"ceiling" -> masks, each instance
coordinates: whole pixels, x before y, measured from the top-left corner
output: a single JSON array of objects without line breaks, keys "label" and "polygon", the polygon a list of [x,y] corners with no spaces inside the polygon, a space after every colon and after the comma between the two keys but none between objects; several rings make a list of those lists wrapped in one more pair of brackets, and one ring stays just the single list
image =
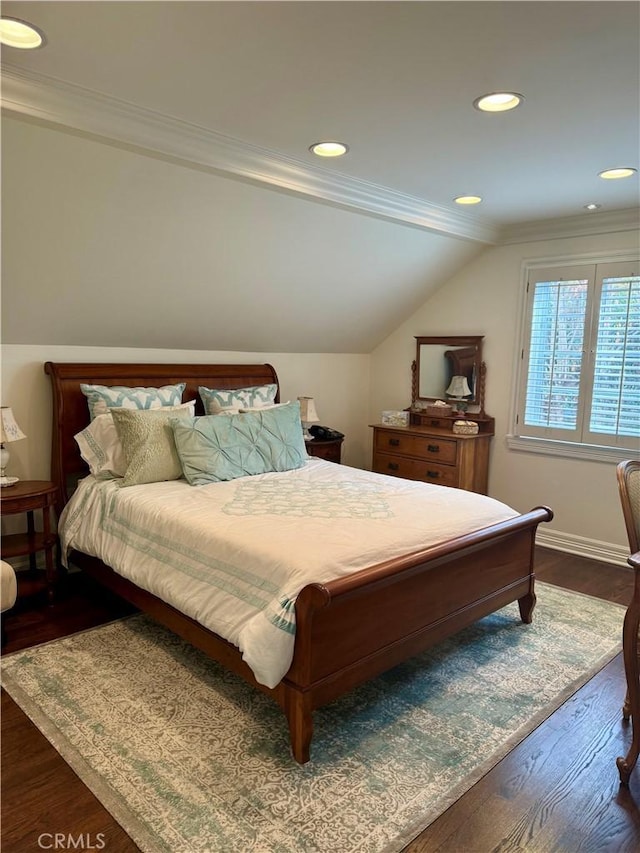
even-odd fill
[{"label": "ceiling", "polygon": [[[61,125],[240,178],[426,232],[411,269],[394,282],[394,311],[386,302],[382,314],[363,315],[359,351],[374,346],[426,298],[420,280],[437,284],[455,268],[450,249],[426,243],[427,235],[451,238],[463,264],[485,246],[539,233],[538,224],[560,219],[585,234],[597,219],[639,207],[638,178],[604,182],[597,173],[605,168],[640,165],[640,70],[638,57],[640,6],[635,2],[214,2],[9,2],[2,4],[2,13],[30,21],[46,33],[47,46],[33,52],[3,48],[3,104],[8,113]],[[526,100],[513,112],[489,115],[471,106],[478,95],[504,89],[521,93]],[[309,145],[324,138],[347,142],[350,152],[342,158],[320,160],[309,152]],[[363,270],[361,287],[372,298],[386,286],[381,276]],[[342,350],[354,324],[346,319],[343,335],[332,310],[333,349]],[[452,201],[458,194],[480,194],[483,204],[463,209]],[[343,279],[328,266],[322,277],[339,295]],[[595,214],[583,209],[591,201],[602,206]]]},{"label": "ceiling", "polygon": [[[38,51],[3,50],[6,66],[55,78],[211,131],[309,167],[371,183],[462,215],[452,200],[456,195],[474,193],[485,199],[469,216],[503,226],[537,219],[578,215],[589,201],[601,204],[601,210],[626,209],[638,205],[638,179],[604,182],[596,173],[612,166],[640,165],[639,4],[628,2],[4,2],[3,14],[25,18],[43,29],[49,44]],[[479,94],[506,89],[524,94],[524,104],[514,112],[490,115],[476,111],[471,104]],[[351,149],[345,157],[321,162],[308,151],[309,144],[325,138],[347,141]]]}]

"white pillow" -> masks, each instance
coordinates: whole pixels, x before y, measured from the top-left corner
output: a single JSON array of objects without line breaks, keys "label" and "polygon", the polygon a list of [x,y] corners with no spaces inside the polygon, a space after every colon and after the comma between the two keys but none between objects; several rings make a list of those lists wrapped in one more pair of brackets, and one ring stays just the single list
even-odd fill
[{"label": "white pillow", "polygon": [[75,436],[83,460],[88,464],[91,474],[104,478],[123,477],[128,465],[115,426],[111,413],[96,416],[87,427]]},{"label": "white pillow", "polygon": [[[89,467],[90,473],[102,479],[123,477],[127,470],[128,464],[111,412],[94,417],[89,426],[74,436],[82,458]],[[182,409],[187,408],[190,416],[195,416],[195,399],[179,406],[163,407],[168,410]]]},{"label": "white pillow", "polygon": [[265,411],[271,409],[275,409],[284,406],[289,405],[290,401],[282,403],[277,403],[269,404],[261,406],[257,406],[250,408],[241,408],[238,410],[223,410],[222,414],[248,413]]}]

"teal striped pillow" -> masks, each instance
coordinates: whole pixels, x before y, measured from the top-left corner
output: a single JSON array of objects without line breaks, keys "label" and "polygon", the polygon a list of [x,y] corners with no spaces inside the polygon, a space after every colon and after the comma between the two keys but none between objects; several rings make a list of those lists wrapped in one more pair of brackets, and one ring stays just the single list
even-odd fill
[{"label": "teal striped pillow", "polygon": [[99,415],[108,413],[111,408],[119,408],[143,410],[178,405],[182,403],[182,395],[186,386],[185,382],[176,384],[157,387],[139,387],[111,386],[80,384],[81,392],[87,397],[91,420]]},{"label": "teal striped pillow", "polygon": [[252,409],[272,405],[275,401],[277,390],[277,384],[268,384],[261,386],[254,386],[237,389],[226,389],[222,390],[210,389],[203,386],[199,386],[199,392],[206,414],[213,415],[225,413],[236,413],[241,409]]}]

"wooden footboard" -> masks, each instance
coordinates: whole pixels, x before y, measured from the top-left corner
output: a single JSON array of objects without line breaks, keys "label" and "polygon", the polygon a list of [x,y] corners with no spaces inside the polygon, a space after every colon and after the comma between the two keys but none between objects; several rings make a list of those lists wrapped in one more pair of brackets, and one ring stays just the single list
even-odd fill
[{"label": "wooden footboard", "polygon": [[298,762],[307,762],[313,729],[313,710],[511,602],[518,600],[522,621],[530,623],[535,602],[533,559],[537,524],[553,519],[552,510],[540,506],[528,513],[448,542],[322,585],[316,584],[305,587],[299,595],[296,606],[296,645],[292,665],[284,680],[284,709],[289,721],[293,754]]}]

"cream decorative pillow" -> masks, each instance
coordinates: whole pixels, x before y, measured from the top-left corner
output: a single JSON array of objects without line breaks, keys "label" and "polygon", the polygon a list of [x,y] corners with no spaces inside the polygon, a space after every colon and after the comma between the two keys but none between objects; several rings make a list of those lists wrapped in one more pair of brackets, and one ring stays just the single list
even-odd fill
[{"label": "cream decorative pillow", "polygon": [[142,410],[146,410],[166,406],[173,406],[181,404],[186,382],[158,387],[136,387],[95,385],[81,384],[80,387],[83,394],[87,397],[91,420],[115,407]]},{"label": "cream decorative pillow", "polygon": [[118,408],[112,409],[112,415],[127,461],[127,469],[120,485],[126,486],[180,479],[183,475],[181,463],[176,450],[172,429],[169,423],[170,419],[189,419],[191,415],[188,407],[182,408],[164,407],[144,411]]}]

